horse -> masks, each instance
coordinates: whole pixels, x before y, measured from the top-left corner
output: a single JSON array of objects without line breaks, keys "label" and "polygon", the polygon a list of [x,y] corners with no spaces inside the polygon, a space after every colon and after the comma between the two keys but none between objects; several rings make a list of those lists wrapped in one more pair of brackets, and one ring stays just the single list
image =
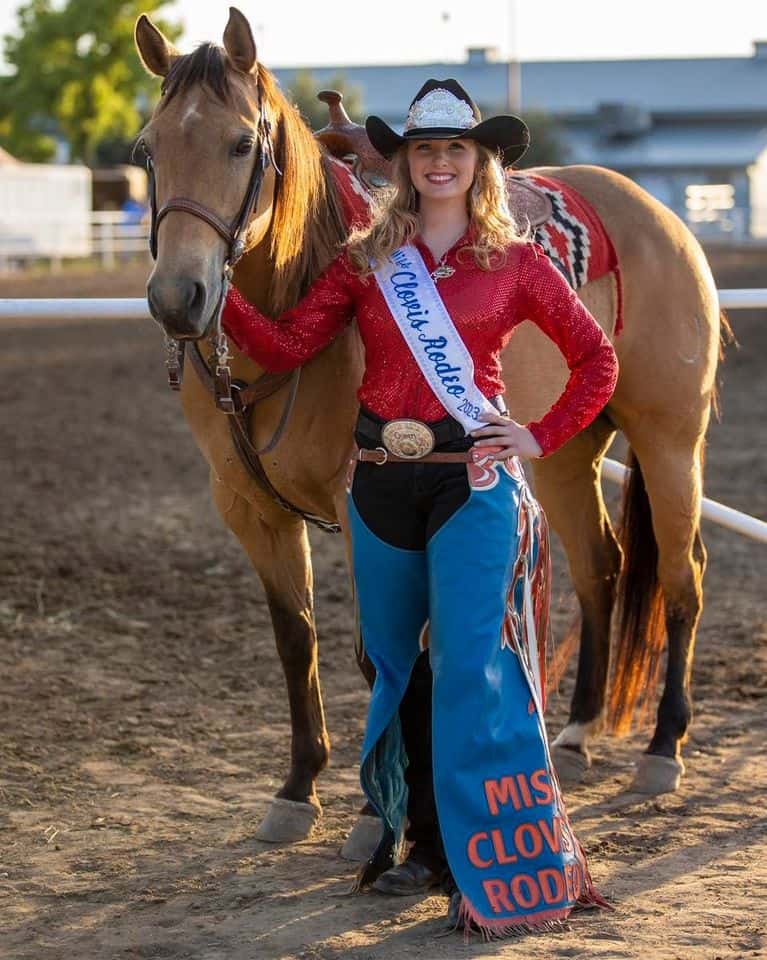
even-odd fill
[{"label": "horse", "polygon": [[[626,177],[596,166],[572,166],[532,170],[572,186],[599,214],[617,253],[623,280],[624,328],[615,335],[618,288],[612,275],[585,285],[578,293],[614,343],[621,370],[614,396],[594,422],[550,457],[532,462],[536,493],[564,547],[581,612],[579,661],[569,720],[553,744],[554,761],[564,780],[578,779],[590,764],[589,741],[608,723],[621,731],[629,724],[640,693],[653,683],[667,637],[667,668],[652,739],[638,764],[633,789],[652,794],[676,789],[684,769],[680,750],[691,720],[690,675],[706,555],[699,531],[704,439],[714,396],[720,334],[716,288],[701,248],[676,216]],[[211,334],[225,285],[231,248],[221,227],[237,218],[260,156],[263,175],[257,200],[240,243],[245,252],[234,268],[234,282],[249,300],[272,317],[295,304],[341,249],[347,233],[329,158],[259,60],[248,19],[232,7],[221,47],[207,43],[182,56],[144,14],[137,22],[134,39],[144,67],[162,80],[162,97],[138,140],[153,162],[157,206],[170,206],[156,230],[156,263],[147,284],[151,314],[174,341],[200,343]],[[222,519],[240,541],[264,586],[288,689],[292,735],[289,773],[257,831],[260,839],[287,841],[307,837],[321,811],[315,784],[330,755],[318,674],[310,557],[304,515],[345,524],[344,473],[350,453],[364,356],[353,323],[328,347],[303,367],[299,385],[282,382],[258,406],[248,426],[252,446],[271,446],[257,481],[238,455],[228,417],[219,411],[201,364],[188,365],[180,391],[184,414],[210,469],[212,499]],[[527,322],[516,331],[503,357],[510,411],[520,423],[541,415],[560,393],[568,372],[555,346]],[[630,443],[632,469],[620,539],[612,527],[600,490],[600,464],[618,429]],[[264,374],[254,363],[234,349],[230,362],[232,375],[248,383]],[[614,609],[620,610],[611,687],[609,683],[611,623]],[[287,394],[294,393],[292,413],[284,423]],[[276,445],[273,437],[280,422],[284,428]]]}]

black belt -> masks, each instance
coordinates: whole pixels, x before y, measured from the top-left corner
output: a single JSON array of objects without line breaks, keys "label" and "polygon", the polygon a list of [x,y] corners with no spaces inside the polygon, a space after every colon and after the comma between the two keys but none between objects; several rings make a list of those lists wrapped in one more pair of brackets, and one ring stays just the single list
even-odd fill
[{"label": "black belt", "polygon": [[[466,438],[467,434],[463,426],[453,418],[448,416],[438,421],[432,421],[426,422],[434,435],[436,447]],[[361,407],[355,430],[358,435],[379,446],[382,442],[381,431],[388,421]],[[503,416],[507,413],[506,407],[502,394],[489,400]]]},{"label": "black belt", "polygon": [[[436,447],[467,437],[462,425],[451,417],[447,417],[441,420],[427,423],[433,433]],[[376,445],[382,444],[382,429],[388,421],[384,420],[369,412],[361,409],[358,418],[355,432],[370,442]]]}]

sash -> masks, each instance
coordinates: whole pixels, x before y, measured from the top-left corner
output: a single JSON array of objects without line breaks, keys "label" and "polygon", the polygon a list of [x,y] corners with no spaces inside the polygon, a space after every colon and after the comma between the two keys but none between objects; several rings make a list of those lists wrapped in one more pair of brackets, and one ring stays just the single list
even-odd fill
[{"label": "sash", "polygon": [[415,246],[407,245],[396,249],[391,256],[374,274],[388,307],[421,371],[433,392],[449,414],[461,424],[467,433],[486,423],[479,419],[481,414],[498,412],[475,384],[473,360],[452,320],[432,278]]}]

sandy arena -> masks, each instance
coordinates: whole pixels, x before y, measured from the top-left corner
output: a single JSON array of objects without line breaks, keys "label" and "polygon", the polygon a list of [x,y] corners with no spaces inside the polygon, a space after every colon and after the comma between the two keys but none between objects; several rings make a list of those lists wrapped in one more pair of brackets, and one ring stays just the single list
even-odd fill
[{"label": "sandy arena", "polygon": [[[361,960],[488,957],[714,960],[767,957],[767,714],[766,547],[707,523],[706,601],[694,671],[695,720],[684,754],[688,772],[679,793],[648,800],[624,792],[647,736],[600,741],[585,785],[568,790],[569,806],[599,887],[616,910],[577,914],[568,932],[487,945],[444,934],[445,899],[393,899],[348,893],[354,868],[336,854],[361,802],[355,769],[367,694],[352,657],[350,596],[340,538],[312,532],[323,688],[334,754],[319,784],[325,817],[309,842],[276,847],[253,840],[255,828],[285,770],[289,736],[286,696],[262,588],[208,500],[206,468],[165,379],[160,333],[152,323],[104,321],[88,323],[4,323],[0,328],[2,526],[0,617],[0,957],[4,960]],[[767,312],[731,312],[740,349],[730,348],[721,373],[723,416],[709,431],[706,495],[766,519]],[[140,263],[114,273],[0,278],[0,296],[142,296],[147,267]],[[748,267],[721,259],[718,286],[767,286],[767,253]],[[554,625],[561,636],[575,609],[560,551],[556,551]],[[565,681],[548,718],[553,733],[563,724],[571,686]]]}]

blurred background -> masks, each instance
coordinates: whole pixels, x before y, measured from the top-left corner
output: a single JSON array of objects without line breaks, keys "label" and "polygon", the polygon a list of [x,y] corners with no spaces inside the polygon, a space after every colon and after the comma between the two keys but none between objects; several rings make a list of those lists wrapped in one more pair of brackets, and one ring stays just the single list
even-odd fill
[{"label": "blurred background", "polygon": [[[353,120],[375,112],[396,126],[403,118],[413,94],[427,77],[455,77],[471,92],[485,115],[507,111],[522,113],[532,129],[533,145],[522,164],[596,163],[620,171],[646,188],[685,220],[708,248],[753,248],[767,244],[767,8],[761,3],[733,0],[722,17],[708,3],[647,1],[631,21],[622,5],[586,0],[577,5],[551,1],[543,9],[509,0],[472,4],[434,0],[415,4],[393,0],[360,23],[358,6],[344,0],[330,0],[322,5],[242,3],[253,28],[261,57],[315,130],[327,121],[326,107],[314,95],[322,88],[340,89]],[[107,267],[146,250],[146,180],[142,169],[131,165],[132,142],[158,97],[158,84],[141,69],[133,48],[132,31],[137,15],[148,12],[183,51],[206,39],[219,42],[228,13],[227,4],[158,3],[153,0],[29,0],[1,0],[0,11],[0,271],[20,270],[36,262],[59,270],[63,262],[93,257]]]}]

